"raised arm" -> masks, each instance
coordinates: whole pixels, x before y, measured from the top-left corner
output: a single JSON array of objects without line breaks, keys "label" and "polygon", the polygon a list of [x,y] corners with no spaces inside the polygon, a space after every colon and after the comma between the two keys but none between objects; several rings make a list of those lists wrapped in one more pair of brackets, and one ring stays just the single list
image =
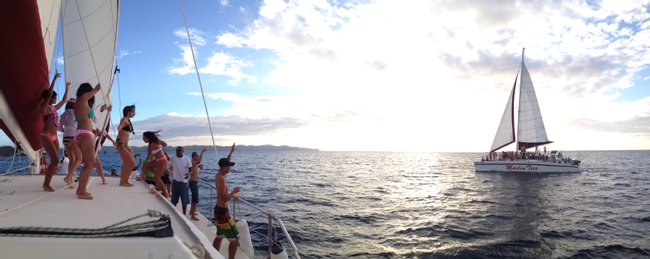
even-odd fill
[{"label": "raised arm", "polygon": [[71,86],[71,84],[70,82],[66,82],[66,86],[65,91],[63,95],[63,97],[60,102],[55,105],[55,110],[59,110],[67,101],[68,93]]},{"label": "raised arm", "polygon": [[198,162],[197,164],[201,162],[202,160],[202,158],[207,149],[207,148],[204,147],[201,152],[200,154],[197,162]]},{"label": "raised arm", "polygon": [[54,90],[54,86],[56,81],[61,75],[57,70],[55,74],[55,75],[48,89],[48,96],[50,96],[46,99],[44,101],[41,105],[41,111],[45,110],[49,104],[51,98]]},{"label": "raised arm", "polygon": [[234,145],[232,145],[229,153],[227,157],[225,158],[229,161],[230,161],[233,151],[234,153],[235,147],[235,143],[232,144]]}]

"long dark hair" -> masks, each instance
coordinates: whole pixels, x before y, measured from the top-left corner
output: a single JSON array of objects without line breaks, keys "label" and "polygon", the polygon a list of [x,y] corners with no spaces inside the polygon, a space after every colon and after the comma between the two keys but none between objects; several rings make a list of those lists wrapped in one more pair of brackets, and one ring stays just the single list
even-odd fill
[{"label": "long dark hair", "polygon": [[[41,95],[42,99],[46,100],[46,99],[50,98],[50,95],[49,90],[44,90]],[[52,98],[56,99],[57,95],[56,91],[52,91],[52,93],[51,98]]]},{"label": "long dark hair", "polygon": [[76,102],[76,99],[72,98],[71,99],[67,101],[65,108],[65,110],[71,109],[75,109],[74,108]]},{"label": "long dark hair", "polygon": [[[82,83],[79,87],[77,91],[76,96],[78,98],[85,93],[89,92],[93,90],[93,88],[90,84],[86,82],[87,83]],[[93,96],[88,100],[88,104],[90,108],[93,108],[95,97]]]},{"label": "long dark hair", "polygon": [[128,113],[135,110],[135,105],[128,105],[123,108],[123,117],[127,117]]},{"label": "long dark hair", "polygon": [[157,133],[162,132],[159,130],[157,131],[147,131],[143,133],[143,136],[147,138],[148,139],[150,144],[155,142],[159,142],[160,141],[159,134]]}]

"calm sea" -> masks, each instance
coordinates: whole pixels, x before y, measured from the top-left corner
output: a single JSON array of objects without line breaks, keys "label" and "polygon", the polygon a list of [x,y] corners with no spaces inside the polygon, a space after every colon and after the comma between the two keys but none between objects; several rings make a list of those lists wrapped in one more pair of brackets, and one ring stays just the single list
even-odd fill
[{"label": "calm sea", "polygon": [[[303,258],[650,258],[650,151],[612,151],[564,152],[570,156],[581,160],[586,172],[569,174],[512,173],[474,173],[472,162],[482,155],[478,153],[414,153],[283,151],[236,151],[232,159],[237,163],[227,177],[230,187],[241,186],[243,198],[277,215],[285,223]],[[240,212],[252,228],[266,236],[267,219],[243,205]],[[207,154],[201,180],[213,183],[216,165],[213,154]],[[109,149],[101,158],[107,171],[120,166],[119,156]],[[202,187],[201,213],[211,215],[210,187]],[[257,250],[264,251],[265,237],[253,235]]]}]

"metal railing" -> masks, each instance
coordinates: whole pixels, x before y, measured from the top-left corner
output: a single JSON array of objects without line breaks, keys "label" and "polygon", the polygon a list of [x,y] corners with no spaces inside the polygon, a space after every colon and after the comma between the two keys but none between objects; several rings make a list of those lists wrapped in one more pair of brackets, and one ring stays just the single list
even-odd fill
[{"label": "metal railing", "polygon": [[[273,222],[277,223],[281,227],[282,232],[292,248],[294,257],[300,259],[300,257],[298,253],[298,249],[287,230],[283,222],[276,216],[272,213],[260,208],[252,203],[241,198],[236,198],[236,202],[241,202],[263,214],[267,216],[268,222],[268,231],[267,236],[268,244],[268,252],[270,257],[272,248],[275,241],[273,237]],[[212,191],[215,190],[216,192],[216,186],[202,180],[201,179],[200,183],[207,186],[211,187],[211,205],[213,200],[216,202],[216,199],[213,195]]]}]

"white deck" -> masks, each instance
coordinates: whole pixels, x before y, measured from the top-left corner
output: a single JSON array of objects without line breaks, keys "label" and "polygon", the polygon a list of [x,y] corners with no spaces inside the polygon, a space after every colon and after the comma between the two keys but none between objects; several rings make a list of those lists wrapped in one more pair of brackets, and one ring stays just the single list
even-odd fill
[{"label": "white deck", "polygon": [[[211,246],[214,235],[214,227],[205,218],[201,217],[202,221],[194,222],[174,209],[172,205],[160,195],[150,194],[143,183],[133,180],[134,187],[118,187],[119,178],[107,177],[107,184],[102,186],[100,177],[92,177],[87,189],[93,196],[94,200],[85,200],[77,199],[74,189],[65,188],[62,175],[55,175],[51,185],[57,190],[51,193],[43,192],[42,187],[43,175],[13,175],[0,177],[0,227],[21,226],[33,226],[83,228],[98,228],[108,226],[144,213],[149,209],[156,210],[170,216],[174,236],[163,238],[141,237],[99,238],[86,238],[0,237],[0,258],[224,258]],[[148,221],[152,218],[144,217],[125,224]],[[204,256],[197,256],[189,248],[204,251]]]}]

